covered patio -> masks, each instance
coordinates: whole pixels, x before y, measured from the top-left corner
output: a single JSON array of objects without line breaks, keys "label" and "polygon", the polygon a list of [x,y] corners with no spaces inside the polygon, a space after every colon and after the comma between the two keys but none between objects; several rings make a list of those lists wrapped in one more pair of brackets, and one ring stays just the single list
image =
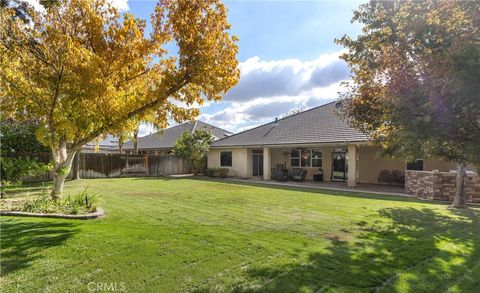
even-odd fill
[{"label": "covered patio", "polygon": [[266,146],[261,149],[249,149],[248,154],[248,159],[251,164],[252,178],[267,180],[277,179],[278,171],[285,174],[285,178],[291,178],[293,174],[300,171],[304,172],[303,176],[306,181],[311,181],[317,184],[322,182],[327,183],[332,182],[338,185],[337,183],[345,183],[344,185],[351,187],[355,187],[358,183],[359,157],[358,147],[365,144],[361,142],[353,143],[346,143],[340,144],[298,144],[275,146]]},{"label": "covered patio", "polygon": [[347,182],[322,182],[307,180],[304,182],[295,182],[291,181],[283,182],[272,180],[265,181],[265,180],[256,178],[244,179],[232,178],[228,178],[228,180],[239,182],[252,183],[272,185],[277,186],[294,187],[301,188],[318,189],[338,191],[344,191],[375,194],[390,195],[402,196],[411,197],[415,197],[406,193],[404,187],[400,186],[395,186],[375,184],[362,183],[358,184],[354,187],[348,187]]}]

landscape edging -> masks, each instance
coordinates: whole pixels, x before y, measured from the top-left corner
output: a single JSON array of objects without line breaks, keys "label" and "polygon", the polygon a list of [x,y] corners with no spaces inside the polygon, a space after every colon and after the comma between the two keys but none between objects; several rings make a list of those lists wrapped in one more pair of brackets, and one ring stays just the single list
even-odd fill
[{"label": "landscape edging", "polygon": [[105,214],[102,208],[97,208],[97,211],[90,213],[82,215],[55,214],[34,213],[28,212],[15,211],[1,210],[0,213],[1,216],[9,216],[32,217],[49,218],[72,219],[83,220],[96,219],[104,216]]}]

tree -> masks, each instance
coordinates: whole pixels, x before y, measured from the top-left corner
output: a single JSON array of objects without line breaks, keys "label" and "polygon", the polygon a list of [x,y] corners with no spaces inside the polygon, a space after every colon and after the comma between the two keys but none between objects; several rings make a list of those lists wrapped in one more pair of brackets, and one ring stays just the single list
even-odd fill
[{"label": "tree", "polygon": [[438,1],[372,1],[359,7],[352,20],[364,23],[362,34],[355,40],[347,36],[336,41],[350,50],[342,57],[349,65],[353,72],[353,82],[349,86],[349,92],[345,93],[344,113],[351,125],[369,135],[377,145],[382,146],[386,155],[397,157],[410,161],[420,157],[428,158],[437,157],[457,162],[457,192],[453,203],[453,207],[465,207],[464,187],[466,163],[480,166],[480,14],[478,2],[472,1],[455,1],[442,0]]},{"label": "tree", "polygon": [[49,150],[44,145],[40,144],[35,135],[38,126],[30,121],[26,121],[19,123],[10,119],[0,119],[0,135],[1,139],[0,150],[0,171],[2,186],[7,182],[16,184],[25,176],[35,175],[47,171],[47,165],[39,162],[38,160],[32,157],[33,153],[46,152]]},{"label": "tree", "polygon": [[[230,26],[226,18],[226,9],[219,0],[159,0],[151,19],[153,32],[145,37],[146,22],[128,13],[122,15],[105,0],[60,0],[56,5],[48,7],[43,14],[27,7],[31,25],[13,17],[15,10],[8,7],[0,10],[0,97],[4,114],[17,119],[29,119],[38,122],[37,138],[52,150],[54,161],[54,185],[51,196],[56,200],[62,195],[64,180],[70,169],[74,156],[81,146],[107,133],[119,133],[139,121],[154,117],[157,125],[165,126],[169,117],[178,122],[192,119],[199,114],[198,108],[192,105],[202,105],[205,99],[217,101],[221,99],[221,95],[237,83],[239,76],[236,57],[237,50],[236,37],[229,35]],[[168,52],[165,45],[175,43],[177,52]]]},{"label": "tree", "polygon": [[304,110],[301,107],[300,108],[296,108],[288,112],[283,115],[282,119],[285,118],[301,113]]},{"label": "tree", "polygon": [[194,173],[196,174],[204,169],[205,165],[206,155],[208,152],[210,144],[213,142],[213,137],[211,133],[207,130],[203,129],[197,129],[192,132],[187,131],[183,132],[179,139],[177,140],[175,145],[173,149],[173,153],[177,156],[184,158],[192,167]]}]

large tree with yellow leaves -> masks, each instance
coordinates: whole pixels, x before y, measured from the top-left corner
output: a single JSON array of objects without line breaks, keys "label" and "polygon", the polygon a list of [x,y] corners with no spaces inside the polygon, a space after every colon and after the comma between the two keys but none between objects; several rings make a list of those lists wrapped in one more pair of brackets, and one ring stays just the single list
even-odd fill
[{"label": "large tree with yellow leaves", "polygon": [[[51,195],[55,200],[61,196],[65,179],[70,169],[75,153],[86,143],[106,133],[119,133],[126,129],[132,129],[138,121],[155,118],[157,125],[166,125],[168,118],[180,121],[194,118],[200,112],[194,105],[200,105],[206,100],[219,100],[221,95],[237,83],[239,76],[236,57],[237,52],[236,37],[230,35],[225,6],[218,0],[160,0],[151,18],[152,31],[147,37],[145,32],[146,22],[128,13],[122,15],[105,0],[62,0],[42,13],[28,9],[28,22],[15,16],[15,9],[2,8],[0,18],[0,94],[3,114],[21,121],[26,120],[37,122],[40,127],[37,133],[38,139],[52,150],[54,161],[54,187]],[[167,52],[166,44],[175,48],[175,52]]]}]

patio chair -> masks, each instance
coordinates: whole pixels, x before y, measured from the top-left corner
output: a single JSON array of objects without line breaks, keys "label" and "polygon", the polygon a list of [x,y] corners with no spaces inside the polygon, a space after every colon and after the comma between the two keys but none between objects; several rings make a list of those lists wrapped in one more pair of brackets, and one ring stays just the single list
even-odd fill
[{"label": "patio chair", "polygon": [[292,171],[290,175],[290,179],[293,180],[293,177],[297,177],[301,175],[302,169],[300,168],[292,168]]},{"label": "patio chair", "polygon": [[296,175],[293,175],[292,178],[293,181],[301,182],[305,181],[306,176],[307,174],[307,170],[305,170],[299,169],[301,170],[300,174]]},{"label": "patio chair", "polygon": [[401,185],[403,185],[405,184],[404,177],[404,173],[399,170],[394,170],[391,172],[391,176],[393,183]]},{"label": "patio chair", "polygon": [[389,170],[383,169],[385,170],[381,170],[380,174],[378,176],[378,182],[380,183],[387,184],[391,183],[392,179],[392,178],[391,174]]},{"label": "patio chair", "polygon": [[277,181],[288,181],[288,178],[285,173],[281,170],[272,170],[272,179],[276,180]]}]

